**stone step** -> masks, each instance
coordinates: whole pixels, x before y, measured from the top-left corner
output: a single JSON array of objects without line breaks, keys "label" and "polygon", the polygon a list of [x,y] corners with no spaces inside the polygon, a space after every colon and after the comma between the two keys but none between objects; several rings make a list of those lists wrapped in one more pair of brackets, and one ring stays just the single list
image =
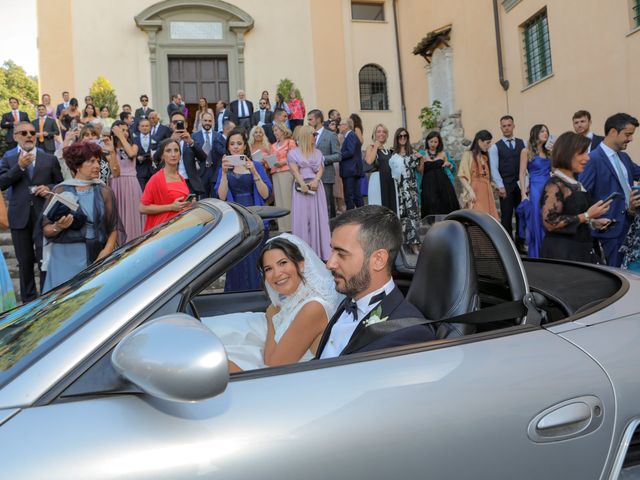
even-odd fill
[{"label": "stone step", "polygon": [[2,231],[4,232],[0,232],[0,246],[3,247],[3,251],[5,246],[13,246],[12,240],[10,232]]}]

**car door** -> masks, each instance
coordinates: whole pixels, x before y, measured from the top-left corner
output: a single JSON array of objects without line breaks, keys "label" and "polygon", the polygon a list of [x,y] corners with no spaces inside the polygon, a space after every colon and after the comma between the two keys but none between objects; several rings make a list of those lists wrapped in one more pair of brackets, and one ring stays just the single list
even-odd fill
[{"label": "car door", "polygon": [[[430,346],[416,346],[241,374],[231,380],[224,394],[198,403],[172,403],[145,395],[124,393],[61,399],[44,406],[22,410],[0,428],[0,444],[3,454],[3,478],[161,479],[325,479],[507,478],[530,479],[598,479],[605,462],[615,414],[612,388],[602,370],[575,346],[550,332],[532,327],[522,327],[498,334],[472,337]],[[584,420],[584,409],[564,407],[590,401],[591,420]],[[579,433],[581,421],[589,424]]]}]

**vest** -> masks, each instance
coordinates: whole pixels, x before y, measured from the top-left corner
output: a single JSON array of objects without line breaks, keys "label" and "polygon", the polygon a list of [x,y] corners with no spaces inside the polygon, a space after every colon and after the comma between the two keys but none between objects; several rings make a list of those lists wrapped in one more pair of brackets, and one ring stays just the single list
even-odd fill
[{"label": "vest", "polygon": [[509,148],[506,143],[501,140],[496,143],[499,161],[499,171],[505,185],[510,184],[515,184],[518,180],[519,174],[520,156],[521,152],[525,147],[523,139],[515,138],[515,148],[513,149]]}]

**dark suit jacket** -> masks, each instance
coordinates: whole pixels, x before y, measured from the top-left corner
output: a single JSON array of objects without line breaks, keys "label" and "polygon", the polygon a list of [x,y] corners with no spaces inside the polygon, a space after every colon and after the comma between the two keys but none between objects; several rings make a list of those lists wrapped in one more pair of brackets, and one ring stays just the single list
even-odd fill
[{"label": "dark suit jacket", "polygon": [[172,136],[172,130],[168,127],[164,125],[160,124],[157,126],[157,130],[153,138],[157,141],[158,145],[161,141]]},{"label": "dark suit jacket", "polygon": [[363,173],[363,164],[361,148],[362,146],[356,134],[351,130],[346,136],[341,149],[340,174],[341,177],[360,177]]},{"label": "dark suit jacket", "polygon": [[[222,123],[224,124],[225,121],[230,120],[237,124],[237,119],[231,111],[227,108],[222,112]],[[213,128],[216,132],[221,132],[222,130],[218,128],[218,122],[219,114],[218,112],[215,116]]]},{"label": "dark suit jacket", "polygon": [[[0,124],[0,128],[7,130],[6,135],[6,140],[9,144],[14,142],[13,134],[14,126],[14,122],[13,111],[8,112],[3,114]],[[28,122],[29,120],[28,114],[25,112],[19,111],[19,120]]]},{"label": "dark suit jacket", "polygon": [[[48,135],[44,137],[44,141],[40,142],[38,134],[36,137],[37,141],[37,147],[41,148],[47,152],[47,153],[52,154],[55,152],[55,144],[54,135],[59,135],[60,133],[57,124],[52,118],[46,117],[44,124],[44,132],[48,133]],[[36,118],[32,123],[37,132],[39,132],[39,118]]]},{"label": "dark suit jacket", "polygon": [[36,157],[32,178],[29,178],[28,169],[22,170],[18,163],[19,154],[3,158],[0,164],[0,190],[8,190],[7,199],[9,225],[11,229],[20,229],[25,228],[29,220],[29,212],[32,201],[37,216],[41,216],[47,198],[31,195],[29,187],[33,185],[46,185],[51,189],[63,180],[60,165],[56,157],[38,150]]},{"label": "dark suit jacket", "polygon": [[[189,182],[194,191],[200,194],[205,194],[205,189],[201,179],[199,170],[206,168],[207,156],[200,146],[194,141],[194,145],[190,147],[187,143],[183,143],[182,158],[188,177]],[[196,162],[198,163],[198,167],[196,166]]]},{"label": "dark suit jacket", "polygon": [[[258,125],[260,121],[260,110],[256,110],[252,115],[251,118],[251,125],[254,126]],[[269,109],[265,109],[265,119],[264,123],[266,124],[268,123],[272,123],[273,117],[273,113]]]},{"label": "dark suit jacket", "polygon": [[[409,327],[395,326],[393,321],[405,318],[424,318],[420,311],[414,306],[405,300],[397,286],[391,293],[384,298],[380,304],[381,310],[381,318],[390,317],[387,321],[365,327],[364,323],[378,307],[373,310],[370,314],[361,319],[351,338],[340,355],[345,355],[360,352],[370,351],[398,346],[435,340],[436,336],[433,324],[418,325]],[[332,318],[324,332],[319,344],[316,358],[319,358],[330,336],[331,330],[343,312],[348,298],[344,300]]]},{"label": "dark suit jacket", "polygon": [[[229,108],[235,119],[239,119],[239,104],[238,106],[239,100],[235,100],[231,102],[230,101]],[[254,111],[252,102],[245,100],[248,111],[248,117],[252,116]]]},{"label": "dark suit jacket", "polygon": [[158,146],[158,143],[155,137],[150,136],[149,146],[148,150],[143,149],[141,135],[139,135],[134,139],[133,143],[138,146],[138,153],[135,157],[142,156],[147,157],[141,162],[136,158],[136,172],[141,184],[141,188],[143,188],[151,177],[157,170],[153,168],[153,164],[151,160],[151,152],[157,150]]},{"label": "dark suit jacket", "polygon": [[65,108],[64,103],[61,103],[57,105],[56,110],[56,118],[59,118],[61,113]]},{"label": "dark suit jacket", "polygon": [[267,123],[262,126],[268,139],[269,143],[274,144],[272,143],[276,143],[277,140],[273,132],[273,123]]},{"label": "dark suit jacket", "polygon": [[136,123],[141,119],[143,118],[147,118],[150,113],[154,111],[150,106],[147,110],[146,115],[142,107],[139,108],[137,108],[134,114],[134,118]]},{"label": "dark suit jacket", "polygon": [[[601,146],[599,146],[589,154],[590,159],[583,172],[579,175],[579,180],[591,196],[591,201],[595,202],[605,198],[613,192],[624,193],[615,170]],[[625,217],[627,213],[624,195],[613,200],[610,209],[603,217],[613,219],[618,222],[605,231],[592,230],[592,236],[606,239],[619,238],[626,235],[625,226]],[[640,180],[640,166],[634,163],[625,152],[617,152],[626,170],[629,181],[629,186],[633,185],[633,180]]]},{"label": "dark suit jacket", "polygon": [[605,137],[594,134],[593,135],[591,141],[591,145],[590,149],[591,151],[595,150],[604,139],[604,138]]}]

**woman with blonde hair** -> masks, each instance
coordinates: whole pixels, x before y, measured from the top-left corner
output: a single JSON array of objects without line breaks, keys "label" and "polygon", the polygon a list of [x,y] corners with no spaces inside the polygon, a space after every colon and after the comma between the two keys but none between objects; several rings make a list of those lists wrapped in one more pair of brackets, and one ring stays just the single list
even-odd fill
[{"label": "woman with blonde hair", "polygon": [[[296,148],[295,142],[292,138],[292,132],[281,122],[276,122],[273,126],[273,133],[276,138],[276,142],[271,145],[271,155],[276,155],[277,161],[270,170],[273,184],[273,193],[276,206],[291,210],[291,205],[293,186],[293,177],[289,169],[287,158],[290,151]],[[278,228],[280,232],[291,232],[291,214],[278,219]]]},{"label": "woman with blonde hair", "polygon": [[262,157],[261,162],[267,171],[269,168],[265,158],[271,154],[271,145],[268,140],[267,136],[262,126],[256,125],[250,130],[248,140],[249,147],[253,157],[255,158],[256,153],[260,152]]},{"label": "woman with blonde hair", "polygon": [[322,153],[315,146],[314,129],[310,126],[306,125],[297,128],[298,147],[288,153],[288,164],[295,180],[295,186],[292,199],[292,233],[306,242],[320,258],[326,261],[331,254],[329,220],[324,188],[321,179],[324,169],[324,161]]},{"label": "woman with blonde hair", "polygon": [[397,213],[396,190],[389,163],[390,158],[393,154],[393,149],[385,147],[389,134],[389,130],[385,125],[380,123],[374,127],[372,135],[372,143],[366,148],[364,160],[367,164],[372,165],[373,169],[369,178],[368,203],[382,205]]}]

